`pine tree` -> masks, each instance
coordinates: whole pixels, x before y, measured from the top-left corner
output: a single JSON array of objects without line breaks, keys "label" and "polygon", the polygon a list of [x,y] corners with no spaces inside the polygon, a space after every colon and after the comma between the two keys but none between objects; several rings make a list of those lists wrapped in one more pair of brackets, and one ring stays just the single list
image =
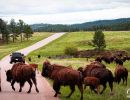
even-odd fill
[{"label": "pine tree", "polygon": [[106,47],[106,46],[104,33],[101,31],[99,30],[94,32],[96,33],[94,34],[92,42],[93,42],[93,46],[97,48],[95,49],[102,50]]}]

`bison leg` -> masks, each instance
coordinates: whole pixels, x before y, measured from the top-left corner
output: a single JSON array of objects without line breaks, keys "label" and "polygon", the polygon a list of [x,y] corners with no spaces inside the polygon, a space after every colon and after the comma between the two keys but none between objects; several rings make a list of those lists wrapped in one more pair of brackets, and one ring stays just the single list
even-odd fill
[{"label": "bison leg", "polygon": [[23,87],[25,82],[24,81],[20,81],[20,87],[19,92],[22,92],[22,87]]},{"label": "bison leg", "polygon": [[39,71],[37,67],[36,70],[39,75]]},{"label": "bison leg", "polygon": [[15,91],[14,85],[15,83],[14,79],[11,84],[13,90]]},{"label": "bison leg", "polygon": [[118,83],[119,84],[121,80],[120,76],[117,81]]},{"label": "bison leg", "polygon": [[36,78],[32,78],[32,80],[35,86],[36,92],[39,93],[39,91],[37,87],[37,85]]},{"label": "bison leg", "polygon": [[71,92],[70,93],[67,97],[68,98],[72,95],[75,90],[75,85],[70,85]]},{"label": "bison leg", "polygon": [[96,87],[97,91],[97,94],[99,94],[100,88],[100,86],[98,86]]},{"label": "bison leg", "polygon": [[81,83],[79,86],[78,84],[79,91],[80,89],[81,96],[80,100],[83,100],[83,85]]},{"label": "bison leg", "polygon": [[126,82],[126,86],[127,84],[127,75],[125,78]]},{"label": "bison leg", "polygon": [[85,83],[84,87],[84,91],[85,90],[87,85]]},{"label": "bison leg", "polygon": [[1,91],[1,85],[0,87],[0,93]]},{"label": "bison leg", "polygon": [[122,77],[123,83],[124,84],[125,79],[126,78]]},{"label": "bison leg", "polygon": [[97,90],[95,86],[93,86],[93,90],[97,95]]},{"label": "bison leg", "polygon": [[97,93],[96,88],[95,86],[90,86],[90,89],[96,93]]},{"label": "bison leg", "polygon": [[99,93],[101,94],[105,91],[106,87],[106,84],[103,84],[103,90]]},{"label": "bison leg", "polygon": [[99,87],[97,87],[99,86],[95,87],[94,92],[97,94],[99,94]]},{"label": "bison leg", "polygon": [[113,82],[109,82],[109,86],[111,90],[110,95],[113,95],[113,91],[112,93],[113,89]]},{"label": "bison leg", "polygon": [[29,79],[27,82],[29,83],[30,87],[27,93],[30,93],[31,92],[32,84],[31,80]]},{"label": "bison leg", "polygon": [[54,89],[56,93],[55,93],[54,97],[58,97],[56,96],[61,93],[59,91],[60,89],[60,84],[58,84],[58,83],[54,81],[53,85],[53,89]]}]

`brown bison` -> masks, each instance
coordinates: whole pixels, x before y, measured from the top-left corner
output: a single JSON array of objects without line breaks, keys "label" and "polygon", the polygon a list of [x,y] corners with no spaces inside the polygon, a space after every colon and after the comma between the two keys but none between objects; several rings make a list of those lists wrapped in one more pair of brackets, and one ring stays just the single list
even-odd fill
[{"label": "brown bison", "polygon": [[122,59],[123,63],[124,62],[128,60],[129,61],[130,60],[130,56],[126,56],[122,57]]},{"label": "brown bison", "polygon": [[32,63],[33,64],[29,64],[34,70],[35,72],[36,70],[39,74],[38,68],[38,64]]},{"label": "brown bison", "polygon": [[30,61],[32,61],[31,57],[28,57],[28,61],[32,62]]},{"label": "brown bison", "polygon": [[94,91],[95,93],[99,93],[99,89],[100,81],[98,78],[94,77],[85,77],[84,80],[84,88],[85,90],[86,86],[90,86],[90,89]]},{"label": "brown bison", "polygon": [[98,66],[99,67],[106,68],[106,66],[100,62],[95,60],[96,61],[93,61],[89,64],[94,67],[94,66],[97,67]]},{"label": "brown bison", "polygon": [[114,60],[114,56],[110,55],[108,56],[107,54],[106,56],[98,57],[97,56],[96,61],[102,62],[103,61],[108,64],[112,63]]},{"label": "brown bison", "polygon": [[42,58],[41,57],[40,53],[38,56],[37,54],[38,58]]},{"label": "brown bison", "polygon": [[100,57],[96,57],[95,61],[102,62],[102,58]]},{"label": "brown bison", "polygon": [[75,90],[75,85],[77,85],[81,93],[81,98],[79,99],[83,100],[83,92],[82,79],[82,75],[80,71],[74,70],[72,68],[68,68],[63,66],[60,67],[60,65],[56,66],[54,63],[54,65],[50,65],[50,63],[46,61],[43,63],[42,74],[42,76],[47,77],[48,77],[54,80],[53,84],[53,88],[55,91],[56,92],[54,96],[56,97],[59,93],[60,95],[60,88],[63,84],[63,86],[69,85],[71,90],[71,93],[66,97],[70,97],[73,93]]},{"label": "brown bison", "polygon": [[15,91],[14,85],[16,81],[17,82],[20,83],[20,87],[19,92],[23,91],[22,90],[22,88],[27,80],[28,84],[29,82],[30,87],[27,93],[30,93],[31,92],[32,84],[32,80],[34,84],[37,92],[39,92],[38,87],[37,89],[36,77],[35,72],[31,66],[21,63],[16,63],[18,64],[14,64],[12,68],[6,72],[7,80],[9,82],[11,82],[12,89]]},{"label": "brown bison", "polygon": [[123,81],[123,85],[125,80],[126,81],[126,85],[127,85],[128,71],[123,65],[123,61],[122,61],[118,59],[116,62],[117,65],[115,69],[115,81],[119,83],[117,84],[119,84],[122,78]]},{"label": "brown bison", "polygon": [[[103,90],[99,93],[102,94],[106,88],[106,83],[108,82],[112,93],[113,87],[113,83],[114,79],[113,75],[111,71],[105,68],[93,65],[89,64],[91,65],[87,65],[86,68],[81,71],[82,73],[84,78],[85,77],[95,77],[99,79],[100,81],[100,85],[103,85]],[[81,70],[81,68],[79,69]]]}]

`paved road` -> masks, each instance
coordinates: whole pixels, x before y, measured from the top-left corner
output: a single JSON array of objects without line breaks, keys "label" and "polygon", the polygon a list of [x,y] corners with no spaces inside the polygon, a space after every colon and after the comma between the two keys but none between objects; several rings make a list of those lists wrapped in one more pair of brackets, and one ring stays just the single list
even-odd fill
[{"label": "paved road", "polygon": [[[33,85],[31,93],[29,94],[25,93],[27,92],[29,88],[29,84],[27,82],[23,88],[23,91],[20,93],[18,92],[19,88],[19,84],[15,83],[15,85],[14,85],[16,89],[16,91],[13,91],[9,82],[6,81],[6,79],[5,70],[6,70],[10,69],[12,65],[10,63],[9,65],[10,57],[9,55],[5,57],[0,61],[1,73],[1,79],[2,83],[1,81],[2,92],[0,94],[0,100],[59,100],[59,98],[57,98],[53,97],[54,93],[53,89],[52,88],[45,78],[44,78],[39,74],[37,74],[37,80],[38,88],[40,92],[38,93],[36,93],[34,86],[35,85]],[[41,47],[58,38],[65,34],[66,33],[57,33],[33,45],[28,47],[21,50],[18,50],[21,52],[26,55],[35,50]]]}]

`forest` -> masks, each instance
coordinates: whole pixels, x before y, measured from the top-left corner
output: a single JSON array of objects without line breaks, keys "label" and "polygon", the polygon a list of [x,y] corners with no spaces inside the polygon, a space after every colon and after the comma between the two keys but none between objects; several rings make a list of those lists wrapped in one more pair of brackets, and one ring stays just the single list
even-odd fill
[{"label": "forest", "polygon": [[29,37],[31,37],[33,33],[33,32],[30,26],[27,24],[22,20],[21,19],[17,22],[16,23],[14,19],[11,19],[11,21],[9,23],[5,21],[0,18],[0,42],[10,43],[9,42],[11,39],[14,43],[16,39],[17,41],[18,36],[19,38],[20,36],[21,42],[26,38],[28,41]]},{"label": "forest", "polygon": [[68,32],[83,31],[94,31],[98,30],[111,31],[129,31],[130,29],[130,18],[120,18],[122,19],[108,20],[101,20],[97,21],[89,22],[78,24],[73,24],[69,25],[65,24],[67,25],[61,24],[35,24],[31,25],[31,26],[33,30],[33,31],[38,32]]}]

